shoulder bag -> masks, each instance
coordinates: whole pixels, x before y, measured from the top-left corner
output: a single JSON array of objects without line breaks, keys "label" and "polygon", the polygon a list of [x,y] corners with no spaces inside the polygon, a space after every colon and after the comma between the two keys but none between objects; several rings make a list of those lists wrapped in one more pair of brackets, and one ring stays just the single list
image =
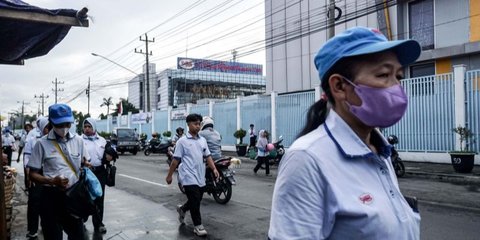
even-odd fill
[{"label": "shoulder bag", "polygon": [[113,165],[109,164],[108,163],[106,168],[107,174],[106,185],[110,187],[116,186],[115,185],[115,181],[116,167],[114,162]]},{"label": "shoulder bag", "polygon": [[67,158],[59,146],[57,142],[54,142],[55,147],[69,167],[75,174],[79,179],[76,183],[66,190],[66,194],[65,205],[67,213],[71,215],[79,218],[86,219],[98,211],[94,202],[91,198],[86,179],[86,173],[82,168],[80,171],[80,176],[75,170],[72,164]]}]

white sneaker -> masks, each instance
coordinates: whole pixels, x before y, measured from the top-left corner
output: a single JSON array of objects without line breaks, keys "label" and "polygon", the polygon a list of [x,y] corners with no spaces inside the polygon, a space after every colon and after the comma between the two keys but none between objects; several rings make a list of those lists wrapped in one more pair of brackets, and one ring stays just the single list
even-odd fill
[{"label": "white sneaker", "polygon": [[199,226],[195,226],[194,229],[194,233],[198,236],[206,236],[207,234],[207,232],[203,226],[204,225],[197,225]]},{"label": "white sneaker", "polygon": [[182,205],[177,205],[177,208],[176,208],[179,215],[178,219],[181,224],[184,224],[185,223],[184,218],[185,220],[185,213],[182,209]]}]

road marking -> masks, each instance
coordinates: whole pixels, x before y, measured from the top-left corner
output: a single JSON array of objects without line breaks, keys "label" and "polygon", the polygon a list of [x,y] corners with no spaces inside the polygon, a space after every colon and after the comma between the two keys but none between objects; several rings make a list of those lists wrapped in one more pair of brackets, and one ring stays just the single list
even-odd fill
[{"label": "road marking", "polygon": [[170,186],[162,184],[146,180],[131,176],[123,174],[117,174],[120,176],[132,179],[139,181],[140,181],[151,184],[162,187],[168,188]]}]

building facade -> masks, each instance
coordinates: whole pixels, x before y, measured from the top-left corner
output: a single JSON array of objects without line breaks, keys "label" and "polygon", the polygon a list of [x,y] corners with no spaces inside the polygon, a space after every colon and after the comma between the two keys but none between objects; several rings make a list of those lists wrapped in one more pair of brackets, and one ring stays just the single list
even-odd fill
[{"label": "building facade", "polygon": [[166,69],[158,74],[158,80],[156,96],[157,104],[157,109],[165,109],[169,106],[177,106],[189,103],[195,104],[202,100],[219,99],[232,99],[238,96],[246,96],[265,93],[265,78],[262,74],[262,65],[254,64],[187,58],[177,58],[177,69]]},{"label": "building facade", "polygon": [[[359,0],[336,0],[335,5],[335,32],[339,33],[352,26],[363,26],[376,28],[383,32],[386,37],[392,40],[410,38],[419,41],[422,47],[422,53],[418,61],[406,70],[406,77],[417,77],[452,72],[453,66],[460,64],[466,65],[467,70],[480,69],[480,0],[474,0]],[[313,62],[314,55],[328,39],[328,8],[329,0],[281,1],[265,0],[266,28],[266,89],[267,93],[274,91],[281,93],[312,89],[319,84],[319,77]]]},{"label": "building facade", "polygon": [[[177,69],[166,69],[156,74],[156,69],[155,64],[150,64],[150,111],[166,109],[170,106],[174,106],[184,105],[188,103],[196,103],[209,100],[232,99],[238,96],[246,96],[265,93],[266,81],[263,75],[263,65],[254,64],[200,59],[188,58],[177,58]],[[145,103],[146,90],[145,79],[146,69],[144,65],[144,71],[128,82],[128,100],[137,108],[146,112]]]}]

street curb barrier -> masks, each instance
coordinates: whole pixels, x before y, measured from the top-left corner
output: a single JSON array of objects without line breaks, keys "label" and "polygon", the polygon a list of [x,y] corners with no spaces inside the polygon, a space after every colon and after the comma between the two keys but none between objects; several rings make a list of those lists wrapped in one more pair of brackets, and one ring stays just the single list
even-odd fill
[{"label": "street curb barrier", "polygon": [[407,171],[406,174],[412,177],[424,178],[429,179],[435,179],[447,182],[469,184],[480,185],[480,177],[476,176],[466,176],[455,174],[434,173],[430,173],[418,171]]}]

